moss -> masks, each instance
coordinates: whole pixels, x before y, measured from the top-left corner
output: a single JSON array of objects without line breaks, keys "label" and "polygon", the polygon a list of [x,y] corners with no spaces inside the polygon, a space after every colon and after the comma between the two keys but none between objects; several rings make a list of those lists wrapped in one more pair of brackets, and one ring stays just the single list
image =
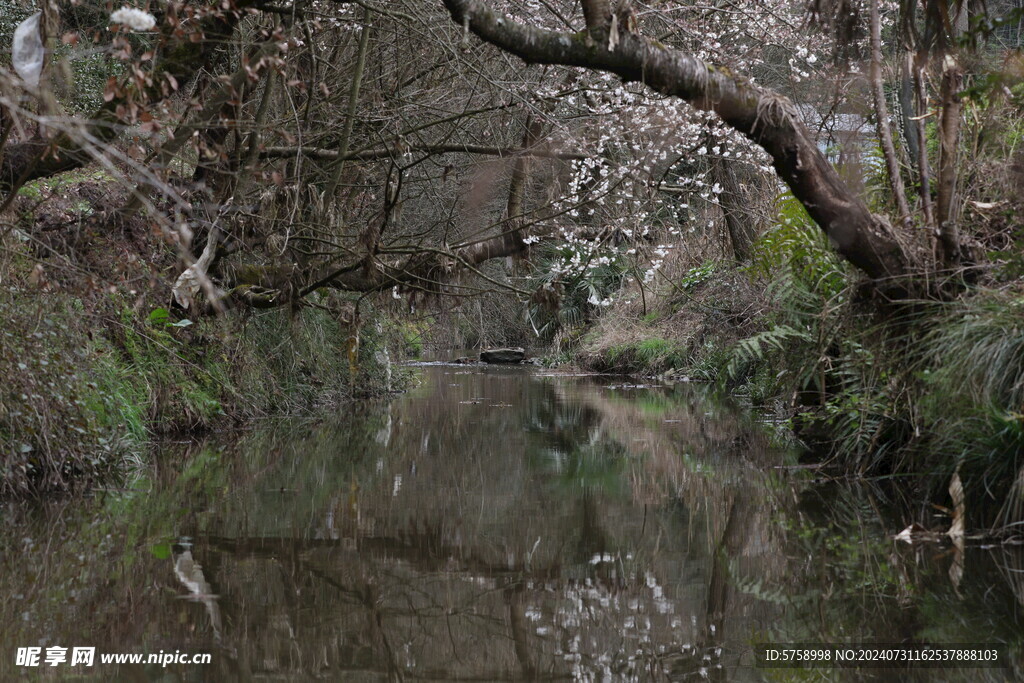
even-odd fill
[{"label": "moss", "polygon": [[424,318],[419,320],[395,322],[393,330],[401,339],[402,350],[407,357],[418,358],[423,354],[425,343],[425,337],[434,321],[430,318]]},{"label": "moss", "polygon": [[[25,197],[34,201],[38,201],[55,193],[85,182],[92,181],[103,183],[111,181],[112,177],[105,171],[94,169],[76,169],[49,177],[38,179],[25,183],[18,191],[19,196]],[[79,202],[77,207],[85,202]]]}]

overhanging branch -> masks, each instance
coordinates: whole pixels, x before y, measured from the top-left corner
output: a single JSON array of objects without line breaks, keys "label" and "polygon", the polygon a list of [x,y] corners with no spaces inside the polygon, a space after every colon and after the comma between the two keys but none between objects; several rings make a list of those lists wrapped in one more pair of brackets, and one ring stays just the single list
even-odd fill
[{"label": "overhanging branch", "polygon": [[301,155],[315,160],[333,161],[338,159],[368,161],[399,158],[406,152],[430,155],[457,153],[503,157],[528,157],[551,158],[567,160],[580,160],[588,158],[586,154],[558,150],[541,146],[526,149],[515,147],[502,147],[455,143],[457,144],[444,144],[413,146],[399,150],[392,146],[370,148],[347,153],[343,156],[336,150],[308,147],[271,146],[260,151],[260,158],[293,158]]},{"label": "overhanging branch", "polygon": [[873,279],[886,280],[903,277],[910,269],[907,257],[884,220],[870,213],[865,203],[848,188],[822,154],[789,100],[724,68],[709,65],[691,55],[632,33],[622,33],[615,42],[607,40],[608,29],[596,25],[577,35],[529,27],[499,13],[481,0],[442,0],[456,23],[466,26],[480,38],[531,63],[558,64],[612,72],[627,81],[641,82],[663,94],[679,97],[700,109],[715,111],[723,121],[765,149],[772,158],[775,169],[833,243],[838,252]]}]

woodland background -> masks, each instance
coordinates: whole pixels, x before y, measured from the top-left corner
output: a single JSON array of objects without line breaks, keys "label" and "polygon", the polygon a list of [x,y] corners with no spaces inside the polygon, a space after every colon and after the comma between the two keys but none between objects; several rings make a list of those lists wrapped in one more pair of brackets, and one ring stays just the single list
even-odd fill
[{"label": "woodland background", "polygon": [[[924,497],[945,489],[954,473],[986,512],[976,523],[1005,529],[1024,518],[1024,327],[1020,238],[1024,172],[1024,68],[1021,1],[743,0],[717,3],[436,0],[225,2],[153,2],[126,14],[110,3],[0,3],[0,44],[27,50],[0,75],[0,310],[6,323],[0,339],[0,433],[3,494],[33,495],[83,486],[115,471],[156,433],[199,429],[401,389],[405,377],[392,361],[423,352],[504,344],[528,345],[553,363],[711,381],[785,422],[818,460],[855,474],[915,474],[909,487]],[[38,28],[16,40],[17,27],[38,11]]]}]

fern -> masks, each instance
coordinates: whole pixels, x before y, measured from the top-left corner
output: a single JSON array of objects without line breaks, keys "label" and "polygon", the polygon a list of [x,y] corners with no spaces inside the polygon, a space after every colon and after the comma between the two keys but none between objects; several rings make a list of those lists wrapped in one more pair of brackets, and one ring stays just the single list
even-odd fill
[{"label": "fern", "polygon": [[846,285],[846,268],[836,255],[823,233],[814,223],[801,203],[791,193],[783,193],[776,198],[776,223],[756,243],[754,260],[749,268],[752,273],[773,279],[780,271],[788,269],[812,291],[827,299],[835,297]]},{"label": "fern", "polygon": [[786,325],[777,325],[769,329],[742,340],[736,345],[733,355],[727,367],[727,376],[735,379],[739,370],[746,367],[751,363],[764,361],[772,351],[784,351],[786,342],[794,340],[808,342],[812,341],[810,334]]}]

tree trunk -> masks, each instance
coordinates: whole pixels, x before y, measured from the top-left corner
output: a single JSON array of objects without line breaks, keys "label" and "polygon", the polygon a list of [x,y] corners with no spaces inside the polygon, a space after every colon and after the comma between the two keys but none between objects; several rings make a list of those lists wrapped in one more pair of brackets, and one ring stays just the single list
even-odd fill
[{"label": "tree trunk", "polygon": [[[520,226],[523,221],[525,195],[530,175],[532,164],[532,157],[524,153],[516,157],[514,161],[508,192],[508,198],[506,206],[506,219],[512,221],[514,226]],[[534,147],[540,141],[543,130],[543,120],[530,113],[526,118],[521,145],[521,149],[525,152]],[[524,236],[518,234],[519,240]]]},{"label": "tree trunk", "polygon": [[627,81],[642,82],[661,93],[684,99],[700,109],[715,111],[725,122],[764,148],[772,158],[774,167],[842,255],[874,280],[877,286],[892,295],[904,295],[906,284],[903,280],[910,270],[908,259],[885,219],[872,215],[863,201],[851,192],[817,147],[791,102],[773,92],[760,87],[724,68],[708,65],[689,54],[672,49],[632,33],[621,34],[614,49],[608,49],[606,40],[584,41],[579,36],[529,27],[497,13],[481,0],[443,0],[454,20],[461,25],[465,22],[477,36],[529,62],[586,67],[615,73]]},{"label": "tree trunk", "polygon": [[889,184],[901,223],[908,228],[912,225],[910,210],[908,205],[892,136],[887,105],[884,90],[882,70],[881,35],[879,0],[870,0],[870,41],[871,45],[870,80],[876,119],[876,128],[886,165]]},{"label": "tree trunk", "polygon": [[720,184],[722,191],[718,196],[718,202],[723,214],[735,259],[739,262],[750,261],[753,244],[757,237],[757,232],[752,213],[747,210],[747,198],[741,187],[730,161],[720,155],[711,155],[710,160],[710,167],[712,182]]},{"label": "tree trunk", "polygon": [[592,31],[604,29],[610,24],[611,18],[611,11],[610,0],[582,0],[582,6],[587,30]]},{"label": "tree trunk", "polygon": [[932,230],[936,229],[934,217],[931,194],[931,173],[928,155],[925,119],[928,107],[928,101],[923,68],[917,64],[915,59],[913,66],[913,80],[917,104],[916,121],[917,136],[920,142],[917,153],[917,165],[919,180],[919,191],[925,224]]},{"label": "tree trunk", "polygon": [[938,225],[942,264],[946,267],[953,267],[959,263],[960,253],[956,205],[956,162],[959,140],[961,101],[959,93],[962,86],[962,71],[956,59],[951,55],[946,55],[943,61],[943,69],[941,90],[942,110],[939,126],[940,147],[939,164],[939,174],[936,218]]},{"label": "tree trunk", "polygon": [[913,53],[906,51],[900,67],[900,85],[899,98],[902,132],[905,143],[907,159],[911,167],[915,167],[918,163],[921,140],[918,134],[917,123],[913,118],[917,115],[914,103],[914,89],[913,80],[914,66]]}]

